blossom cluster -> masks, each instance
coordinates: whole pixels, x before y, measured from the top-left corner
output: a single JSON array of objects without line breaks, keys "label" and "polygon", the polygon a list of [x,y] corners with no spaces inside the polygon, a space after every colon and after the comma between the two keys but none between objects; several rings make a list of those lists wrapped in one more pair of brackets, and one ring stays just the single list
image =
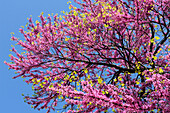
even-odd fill
[{"label": "blossom cluster", "polygon": [[49,113],[51,109],[56,110],[59,102],[64,102],[63,110],[69,113],[75,112],[110,112],[107,110],[111,110],[114,112],[147,112],[152,111],[169,112],[170,104],[170,61],[170,46],[169,42],[170,34],[170,15],[169,10],[170,4],[169,0],[96,0],[93,2],[90,0],[84,0],[81,2],[75,0],[76,3],[80,5],[81,8],[77,8],[70,4],[69,6],[70,12],[63,12],[65,16],[50,15],[46,18],[41,13],[39,21],[33,22],[32,18],[29,18],[29,23],[26,28],[21,28],[20,31],[23,35],[24,41],[12,36],[11,39],[21,46],[23,52],[18,52],[13,46],[11,50],[16,54],[14,55],[10,54],[10,63],[5,62],[9,67],[11,69],[16,70],[17,76],[13,77],[14,78],[20,77],[25,78],[25,83],[32,84],[32,88],[34,92],[34,96],[25,96],[25,100],[26,102],[39,110],[46,108]]}]

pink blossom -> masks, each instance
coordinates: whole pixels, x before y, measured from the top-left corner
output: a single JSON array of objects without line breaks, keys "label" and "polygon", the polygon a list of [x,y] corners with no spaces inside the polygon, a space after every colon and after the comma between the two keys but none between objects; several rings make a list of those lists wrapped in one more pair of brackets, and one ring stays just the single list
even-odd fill
[{"label": "pink blossom", "polygon": [[[32,84],[32,88],[36,94],[33,96],[27,96],[25,99],[27,103],[32,105],[39,110],[46,108],[48,111],[53,110],[58,107],[60,101],[64,101],[65,106],[68,113],[85,112],[83,113],[96,112],[103,112],[108,109],[113,109],[117,112],[149,112],[160,109],[164,112],[169,112],[169,97],[170,73],[170,62],[169,64],[170,53],[168,53],[168,36],[169,32],[168,23],[169,19],[168,10],[169,5],[167,0],[135,0],[131,1],[117,0],[112,2],[109,0],[98,0],[94,1],[90,0],[84,0],[81,2],[74,0],[81,8],[76,8],[72,5],[70,5],[71,10],[68,15],[64,15],[62,20],[56,15],[52,17],[48,15],[47,19],[42,15],[40,15],[40,22],[34,24],[32,18],[29,18],[29,25],[25,33],[24,29],[18,29],[23,35],[24,41],[18,39],[12,35],[11,39],[21,46],[23,53],[21,53],[12,46],[12,51],[15,55],[9,55],[11,62],[4,62],[11,69],[16,70],[17,75],[12,78],[23,77],[26,79],[26,83]],[[159,34],[160,39],[154,38]]]}]

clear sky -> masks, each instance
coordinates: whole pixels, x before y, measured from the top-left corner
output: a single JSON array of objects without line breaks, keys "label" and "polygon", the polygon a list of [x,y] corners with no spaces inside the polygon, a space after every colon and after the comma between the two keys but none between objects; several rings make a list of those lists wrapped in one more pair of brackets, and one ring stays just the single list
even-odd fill
[{"label": "clear sky", "polygon": [[[70,1],[68,0],[0,0],[0,113],[45,113],[44,109],[41,111],[35,110],[29,105],[25,103],[24,102],[23,96],[21,96],[22,93],[27,94],[32,94],[32,92],[31,85],[27,85],[23,80],[22,78],[13,79],[11,78],[15,75],[13,70],[8,70],[8,66],[7,66],[2,62],[6,61],[8,62],[10,61],[8,55],[12,53],[8,50],[11,49],[11,45],[15,45],[14,41],[10,41],[11,34],[9,33],[14,32],[15,34],[14,36],[18,37],[21,39],[23,39],[22,35],[19,32],[19,28],[22,28],[19,26],[25,26],[28,21],[27,19],[31,14],[32,16],[34,21],[37,20],[41,12],[44,12],[44,15],[48,16],[46,15],[53,13],[57,13],[61,14],[60,12],[64,10],[65,11],[69,11],[67,2]],[[73,0],[71,0],[73,4]],[[50,112],[53,113],[55,112]]]}]

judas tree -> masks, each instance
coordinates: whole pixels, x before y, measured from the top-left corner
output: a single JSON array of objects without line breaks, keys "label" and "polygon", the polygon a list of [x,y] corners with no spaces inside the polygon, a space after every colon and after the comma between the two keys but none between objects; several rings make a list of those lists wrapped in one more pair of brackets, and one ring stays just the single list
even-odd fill
[{"label": "judas tree", "polygon": [[[34,96],[25,96],[25,101],[33,107],[39,109],[47,109],[49,113],[51,109],[56,110],[56,109],[70,113],[105,112],[170,112],[170,42],[170,0],[97,0],[93,1],[89,0],[84,0],[81,2],[74,0],[79,5],[79,9],[70,4],[69,6],[70,10],[69,12],[63,12],[65,16],[49,15],[46,19],[41,13],[39,21],[33,22],[31,17],[29,19],[29,23],[26,30],[20,28],[20,32],[23,34],[24,40],[20,40],[13,36],[11,39],[17,42],[17,44],[21,46],[22,50],[18,51],[13,47],[12,50],[16,55],[10,55],[10,63],[5,62],[9,67],[11,69],[16,70],[17,75],[14,78],[20,77],[25,78],[26,83],[31,84],[34,92]],[[64,108],[60,108],[62,102]]]}]

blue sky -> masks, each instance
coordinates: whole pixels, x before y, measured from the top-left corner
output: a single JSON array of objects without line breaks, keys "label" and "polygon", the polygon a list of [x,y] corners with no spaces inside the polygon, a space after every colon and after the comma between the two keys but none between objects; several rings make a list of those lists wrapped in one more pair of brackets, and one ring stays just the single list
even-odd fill
[{"label": "blue sky", "polygon": [[[0,91],[1,89],[0,96],[0,112],[3,113],[45,113],[44,109],[41,111],[35,110],[29,105],[25,103],[23,98],[21,95],[22,93],[27,94],[32,94],[32,92],[31,85],[27,85],[23,80],[22,78],[13,79],[11,78],[15,75],[13,70],[8,70],[8,66],[3,63],[5,61],[9,62],[10,61],[8,55],[12,53],[8,50],[11,49],[11,45],[15,45],[15,43],[11,41],[10,40],[11,34],[9,33],[14,32],[15,34],[14,36],[18,37],[21,39],[23,39],[22,35],[19,32],[19,28],[22,28],[19,26],[25,26],[28,21],[27,19],[31,14],[32,16],[34,21],[37,20],[41,12],[44,12],[44,15],[48,16],[46,15],[53,13],[57,13],[61,14],[60,12],[64,10],[65,11],[69,11],[67,2],[68,0],[0,0],[0,40]],[[73,4],[73,0],[71,0]],[[53,113],[55,112],[50,112]]]}]

